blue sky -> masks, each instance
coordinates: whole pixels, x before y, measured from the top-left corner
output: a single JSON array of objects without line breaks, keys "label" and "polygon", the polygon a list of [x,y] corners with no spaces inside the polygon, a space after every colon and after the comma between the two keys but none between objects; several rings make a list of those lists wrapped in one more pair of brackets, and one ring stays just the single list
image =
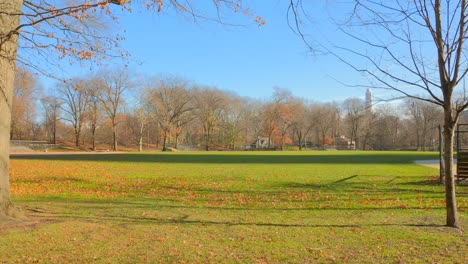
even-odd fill
[{"label": "blue sky", "polygon": [[[239,95],[262,99],[270,97],[275,86],[291,90],[294,95],[314,101],[326,102],[343,100],[350,97],[364,97],[366,88],[344,86],[338,82],[358,83],[359,74],[330,57],[312,55],[302,41],[287,25],[287,1],[257,1],[255,6],[252,2],[252,9],[266,20],[266,25],[259,27],[252,23],[252,19],[240,14],[230,14],[226,21],[247,25],[241,26],[228,26],[201,20],[194,22],[186,17],[168,12],[157,14],[140,10],[124,14],[121,18],[119,31],[127,38],[120,44],[131,54],[131,62],[128,68],[136,75],[176,75],[203,85],[215,86],[221,89],[233,91]],[[329,33],[335,30],[331,23],[326,22],[327,10],[322,6],[317,5],[315,21],[317,38],[322,38],[321,33],[325,32]],[[95,71],[97,67],[81,66],[77,64],[64,66],[65,74],[69,77]],[[43,84],[47,87],[53,85],[53,81],[42,77]]]}]

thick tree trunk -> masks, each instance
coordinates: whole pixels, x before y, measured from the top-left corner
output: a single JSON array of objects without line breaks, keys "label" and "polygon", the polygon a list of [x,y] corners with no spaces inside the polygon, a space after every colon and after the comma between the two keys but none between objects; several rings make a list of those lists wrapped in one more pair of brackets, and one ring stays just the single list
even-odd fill
[{"label": "thick tree trunk", "polygon": [[445,109],[444,124],[444,146],[445,180],[446,204],[447,215],[446,218],[446,225],[452,227],[459,227],[456,202],[455,185],[454,179],[453,158],[454,136],[454,132],[456,124],[452,119],[452,111],[449,107],[449,109]]},{"label": "thick tree trunk", "polygon": [[78,147],[80,146],[80,141],[79,143],[80,136],[79,132],[75,131],[75,146]]},{"label": "thick tree trunk", "polygon": [[[9,143],[10,135],[12,100],[14,85],[16,56],[18,41],[17,33],[4,39],[0,39],[0,128],[0,216],[7,216],[17,218],[22,218],[23,216],[13,205],[10,199],[9,172]],[[4,36],[19,25],[19,16],[13,16],[9,14],[16,14],[21,12],[22,0],[13,0],[9,1],[3,1],[0,5],[2,12],[0,12],[0,35]]]}]

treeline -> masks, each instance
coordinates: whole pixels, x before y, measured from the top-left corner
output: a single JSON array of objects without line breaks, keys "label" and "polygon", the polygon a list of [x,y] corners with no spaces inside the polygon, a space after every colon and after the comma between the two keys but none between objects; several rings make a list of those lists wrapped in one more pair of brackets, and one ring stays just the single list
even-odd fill
[{"label": "treeline", "polygon": [[48,93],[38,91],[34,74],[18,68],[14,94],[11,140],[46,140],[52,144],[73,142],[76,147],[95,150],[99,148],[118,150],[119,146],[142,149],[146,148],[196,150],[297,149],[318,149],[329,148],[373,150],[395,150],[399,149],[432,150],[438,147],[438,126],[442,120],[442,110],[426,102],[409,99],[395,103],[381,103],[371,107],[359,98],[350,98],[340,103],[319,103],[296,97],[287,90],[275,87],[271,97],[265,101],[242,97],[234,93],[211,87],[201,86],[179,78],[148,78],[135,82],[125,70],[101,72],[95,76],[72,79],[58,84]]}]

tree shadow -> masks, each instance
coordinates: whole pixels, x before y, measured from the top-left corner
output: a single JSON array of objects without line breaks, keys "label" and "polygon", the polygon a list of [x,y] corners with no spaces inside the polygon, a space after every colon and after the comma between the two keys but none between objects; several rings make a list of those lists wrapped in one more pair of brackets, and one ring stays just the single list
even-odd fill
[{"label": "tree shadow", "polygon": [[347,177],[336,181],[334,182],[335,184],[338,183],[346,181],[354,178],[358,177],[358,175],[354,175]]},{"label": "tree shadow", "polygon": [[15,180],[15,183],[36,183],[55,182],[69,182],[82,184],[85,183],[92,183],[88,180],[87,180],[80,178],[64,176],[65,177],[58,177],[55,176],[51,177],[41,178],[23,179],[19,179]]},{"label": "tree shadow", "polygon": [[357,177],[367,177],[374,176],[385,177],[380,175],[352,175],[333,182],[316,184],[317,183],[307,183],[289,182],[277,184],[277,187],[283,188],[287,188],[319,190],[323,191],[326,190],[333,192],[341,192],[346,191],[350,192],[355,191],[363,191],[371,193],[381,192],[382,193],[394,192],[405,193],[413,193],[417,192],[422,193],[440,193],[436,190],[421,189],[421,187],[428,186],[436,186],[441,185],[431,180],[424,180],[408,182],[396,182],[396,180],[401,179],[401,176],[388,176],[392,178],[384,183],[380,182],[378,187],[373,186],[371,179],[367,182],[363,178],[358,182],[349,180],[356,179]]},{"label": "tree shadow", "polygon": [[[387,211],[396,210],[400,211],[404,210],[411,211],[416,210],[427,211],[426,207],[409,206],[405,207],[395,206],[377,207],[319,207],[310,208],[302,207],[293,207],[289,206],[285,207],[281,207],[277,206],[273,207],[265,207],[259,206],[251,207],[209,206],[205,205],[201,206],[197,205],[169,204],[163,204],[169,200],[165,199],[148,199],[148,202],[140,201],[136,202],[114,201],[78,200],[72,200],[53,202],[49,202],[48,206],[52,205],[58,208],[80,208],[94,212],[104,213],[106,215],[110,214],[104,212],[118,208],[119,212],[134,209],[140,209],[144,211],[147,211],[163,209],[179,209],[185,212],[192,210],[223,211],[242,212],[262,212],[269,213],[273,212],[304,211],[308,212],[321,211],[337,211],[342,212],[347,211],[351,212],[370,211]],[[53,210],[36,207],[27,206],[25,210],[40,213],[51,213]],[[439,208],[431,208],[434,210],[442,210],[445,208],[441,207]],[[79,214],[73,213],[67,213],[71,215],[81,216]],[[58,216],[63,214],[62,213],[57,213]],[[300,200],[296,203],[302,203]]]},{"label": "tree shadow", "polygon": [[190,214],[185,213],[175,217],[158,217],[140,216],[136,217],[132,216],[110,215],[100,216],[80,215],[72,213],[66,213],[56,217],[63,219],[70,219],[88,222],[110,222],[123,224],[127,225],[138,224],[179,225],[221,226],[244,226],[267,227],[296,228],[353,228],[376,227],[388,227],[392,226],[399,227],[420,227],[443,228],[447,226],[430,223],[426,224],[418,223],[381,223],[355,224],[351,223],[335,224],[314,224],[292,223],[273,222],[253,221],[240,221],[210,220],[190,219]]}]

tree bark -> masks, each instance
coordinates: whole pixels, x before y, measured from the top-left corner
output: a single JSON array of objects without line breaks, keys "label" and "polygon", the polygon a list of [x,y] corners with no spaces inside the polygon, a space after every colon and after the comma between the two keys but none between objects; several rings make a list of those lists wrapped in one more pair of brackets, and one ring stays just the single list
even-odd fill
[{"label": "tree bark", "polygon": [[143,150],[143,137],[141,133],[139,140],[139,152],[142,152]]},{"label": "tree bark", "polygon": [[162,151],[167,151],[167,147],[166,143],[167,139],[167,132],[168,131],[164,130],[163,135],[163,146]]},{"label": "tree bark", "polygon": [[302,136],[302,132],[298,132],[297,135],[298,135],[299,147],[299,151],[302,151],[303,140]]},{"label": "tree bark", "polygon": [[118,150],[117,141],[117,137],[116,133],[117,135],[116,128],[116,124],[113,124],[113,150],[116,151]]},{"label": "tree bark", "polygon": [[[24,218],[21,212],[14,207],[10,199],[9,172],[9,144],[10,134],[12,102],[14,85],[16,58],[18,42],[18,36],[16,31],[13,35],[0,39],[0,127],[0,216],[7,216],[15,218]],[[12,0],[10,1],[5,1],[0,5],[2,10],[0,14],[0,30],[3,36],[18,27],[20,17],[9,14],[17,14],[21,12],[22,0]]]},{"label": "tree bark", "polygon": [[208,127],[208,131],[206,135],[205,150],[205,151],[209,151],[209,146],[210,136],[210,132]]},{"label": "tree bark", "polygon": [[92,138],[92,150],[95,151],[96,151],[96,125],[94,124],[92,124],[92,134],[91,132],[92,136],[91,134]]},{"label": "tree bark", "polygon": [[80,146],[80,141],[79,143],[80,138],[80,134],[79,132],[75,130],[75,146],[78,147]]},{"label": "tree bark", "polygon": [[444,130],[443,134],[444,138],[444,146],[445,180],[446,204],[447,215],[446,216],[446,225],[450,227],[459,227],[458,216],[457,211],[456,200],[453,163],[454,132],[456,124],[452,118],[452,112],[451,108],[445,108],[444,119]]}]

